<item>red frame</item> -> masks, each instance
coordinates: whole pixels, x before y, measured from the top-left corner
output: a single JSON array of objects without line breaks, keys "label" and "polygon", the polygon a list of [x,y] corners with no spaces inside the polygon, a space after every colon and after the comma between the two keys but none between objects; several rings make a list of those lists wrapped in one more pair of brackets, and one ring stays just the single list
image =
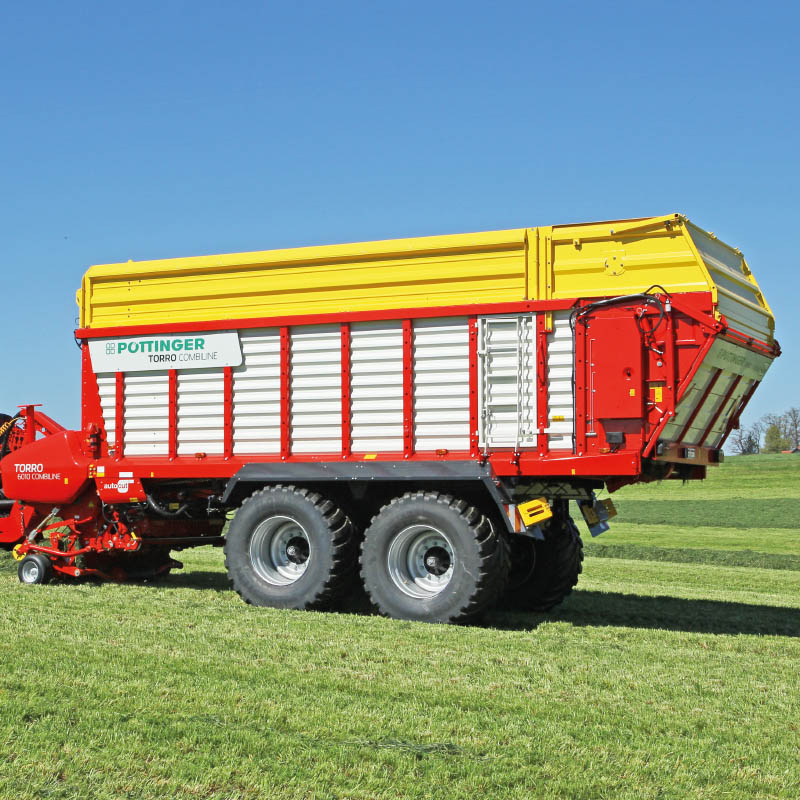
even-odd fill
[{"label": "red frame", "polygon": [[177,396],[178,385],[177,376],[177,370],[171,368],[168,373],[168,452],[171,460],[177,457],[178,431]]},{"label": "red frame", "polygon": [[[265,327],[279,327],[280,340],[281,419],[279,455],[233,455],[233,368],[224,368],[224,451],[221,456],[207,455],[177,456],[177,372],[169,370],[169,455],[130,459],[124,456],[123,426],[118,421],[124,418],[124,376],[118,374],[116,406],[119,440],[115,457],[121,468],[131,469],[152,478],[228,478],[247,463],[329,461],[334,458],[349,461],[361,461],[366,457],[379,461],[448,459],[455,460],[487,459],[498,476],[513,475],[604,477],[615,475],[635,476],[641,472],[641,460],[651,451],[716,337],[732,335],[725,322],[713,319],[710,292],[671,296],[672,308],[698,328],[697,343],[688,348],[692,360],[679,369],[672,315],[667,319],[664,356],[665,414],[647,423],[649,430],[644,451],[599,449],[595,437],[587,447],[587,379],[586,338],[584,325],[575,325],[575,452],[550,451],[546,432],[549,422],[547,385],[548,333],[546,312],[589,305],[593,300],[532,301],[341,313],[127,327],[75,331],[83,341],[84,421],[104,425],[86,340],[93,337]],[[541,312],[537,317],[537,447],[519,454],[497,449],[483,457],[478,446],[478,314]],[[416,452],[414,445],[414,400],[413,319],[467,315],[469,338],[469,449],[462,452]],[[364,320],[402,320],[403,338],[403,453],[352,454],[351,437],[351,322]],[[338,322],[341,336],[341,371],[342,446],[340,454],[291,454],[291,326]]]},{"label": "red frame", "polygon": [[284,325],[280,329],[280,390],[281,396],[280,405],[281,409],[280,432],[280,455],[282,460],[286,460],[290,457],[291,413],[291,404],[290,400],[291,384],[290,343],[289,327]]},{"label": "red frame", "polygon": [[413,455],[414,449],[414,425],[413,421],[414,411],[414,376],[413,353],[413,328],[411,319],[404,319],[402,323],[403,353],[403,457],[407,459]]},{"label": "red frame", "polygon": [[536,316],[537,332],[537,361],[536,370],[537,392],[537,451],[540,456],[545,455],[549,449],[548,437],[546,431],[549,421],[548,348],[548,335],[547,318],[546,314],[542,313]]},{"label": "red frame", "polygon": [[347,459],[351,454],[352,441],[351,432],[351,332],[349,323],[341,323],[341,381],[342,451],[341,455],[342,459]]},{"label": "red frame", "polygon": [[[103,420],[97,377],[92,368],[89,347],[81,346],[81,370],[82,406],[81,423],[82,429],[86,430],[89,425]],[[104,453],[107,453],[107,441],[102,443]],[[100,430],[104,429],[104,425],[100,424]]]},{"label": "red frame", "polygon": [[582,457],[586,451],[587,404],[586,399],[587,363],[586,330],[584,325],[577,323],[575,327],[574,379],[574,397],[575,419],[574,423],[575,441],[575,453],[578,457]]},{"label": "red frame", "polygon": [[479,443],[479,420],[478,411],[479,407],[478,396],[479,389],[478,372],[478,330],[477,317],[469,317],[468,322],[469,373],[469,399],[470,455],[474,460],[480,456]]},{"label": "red frame", "polygon": [[223,368],[223,454],[226,459],[230,459],[233,455],[233,368],[229,366]]},{"label": "red frame", "polygon": [[123,371],[115,373],[115,442],[114,449],[115,457],[118,461],[124,457],[124,401],[125,379]]}]

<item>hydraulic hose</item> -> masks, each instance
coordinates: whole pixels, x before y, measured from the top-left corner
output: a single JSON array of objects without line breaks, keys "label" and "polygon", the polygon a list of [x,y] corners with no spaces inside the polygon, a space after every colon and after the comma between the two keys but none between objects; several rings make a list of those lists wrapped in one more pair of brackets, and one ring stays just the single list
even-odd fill
[{"label": "hydraulic hose", "polygon": [[146,499],[148,507],[157,514],[166,518],[176,518],[184,514],[188,511],[189,505],[184,503],[177,510],[173,511],[165,508],[155,501],[151,495],[147,494]]},{"label": "hydraulic hose", "polygon": [[20,417],[18,415],[11,417],[4,414],[0,415],[0,419],[5,418],[0,425],[0,460],[8,454],[8,443],[11,433],[11,429]]}]

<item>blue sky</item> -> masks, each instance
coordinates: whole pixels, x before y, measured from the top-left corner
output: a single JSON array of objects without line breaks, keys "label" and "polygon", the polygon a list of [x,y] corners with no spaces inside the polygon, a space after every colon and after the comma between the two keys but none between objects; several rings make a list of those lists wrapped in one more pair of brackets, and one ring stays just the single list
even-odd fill
[{"label": "blue sky", "polygon": [[72,339],[77,309],[73,298],[86,266],[95,263],[594,220],[680,211],[743,251],[775,312],[784,352],[757,393],[744,421],[800,403],[798,347],[800,123],[799,11],[791,3],[658,3],[371,2],[193,2],[2,3],[0,62],[0,259],[4,348],[0,411],[24,402],[43,402],[45,411],[71,427],[79,424],[79,353]]}]

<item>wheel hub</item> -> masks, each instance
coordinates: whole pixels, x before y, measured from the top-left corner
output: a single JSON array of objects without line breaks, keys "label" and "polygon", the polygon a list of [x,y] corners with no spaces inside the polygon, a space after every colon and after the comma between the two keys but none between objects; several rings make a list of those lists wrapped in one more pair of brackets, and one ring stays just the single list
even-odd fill
[{"label": "wheel hub", "polygon": [[425,566],[429,573],[435,576],[440,576],[445,574],[450,567],[451,561],[446,549],[438,546],[434,546],[427,551],[424,562]]},{"label": "wheel hub", "polygon": [[298,565],[303,564],[308,560],[310,550],[308,542],[303,537],[295,537],[289,541],[286,550],[286,554],[291,562]]},{"label": "wheel hub", "polygon": [[37,583],[40,577],[40,566],[34,561],[30,561],[22,566],[22,578],[24,583],[34,584]]},{"label": "wheel hub", "polygon": [[274,516],[263,520],[256,528],[250,540],[249,552],[253,567],[258,576],[268,583],[275,586],[286,586],[300,579],[305,572],[312,557],[310,541],[306,531],[297,520],[284,516]]},{"label": "wheel hub", "polygon": [[410,526],[396,535],[390,545],[387,557],[387,563],[389,574],[394,584],[407,595],[419,599],[430,599],[444,590],[451,580],[456,560],[453,548],[447,536],[441,531],[428,525],[419,524]]}]

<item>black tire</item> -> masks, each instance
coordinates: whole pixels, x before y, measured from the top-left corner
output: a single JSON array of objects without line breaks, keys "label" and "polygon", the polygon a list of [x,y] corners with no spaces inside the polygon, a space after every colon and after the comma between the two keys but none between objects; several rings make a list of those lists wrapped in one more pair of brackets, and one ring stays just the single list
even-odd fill
[{"label": "black tire", "polygon": [[490,519],[463,501],[439,493],[419,491],[394,499],[375,516],[366,532],[361,551],[361,574],[365,588],[373,604],[383,615],[399,619],[445,623],[465,622],[479,614],[495,601],[505,587],[509,565],[506,541],[495,529]]},{"label": "black tire", "polygon": [[500,602],[502,607],[516,610],[546,612],[558,605],[569,595],[577,583],[579,575],[582,571],[583,543],[574,522],[569,516],[562,520],[555,520],[544,529],[545,541],[515,535],[512,545],[512,577],[517,576]]},{"label": "black tire", "polygon": [[326,609],[347,591],[355,576],[357,552],[353,527],[349,519],[334,503],[307,489],[279,485],[259,490],[244,501],[232,520],[224,545],[225,563],[232,586],[244,601],[252,605],[296,609]]},{"label": "black tire", "polygon": [[49,582],[53,575],[53,568],[50,559],[46,556],[39,553],[33,553],[23,558],[18,567],[18,576],[21,583],[30,584],[45,584]]}]

